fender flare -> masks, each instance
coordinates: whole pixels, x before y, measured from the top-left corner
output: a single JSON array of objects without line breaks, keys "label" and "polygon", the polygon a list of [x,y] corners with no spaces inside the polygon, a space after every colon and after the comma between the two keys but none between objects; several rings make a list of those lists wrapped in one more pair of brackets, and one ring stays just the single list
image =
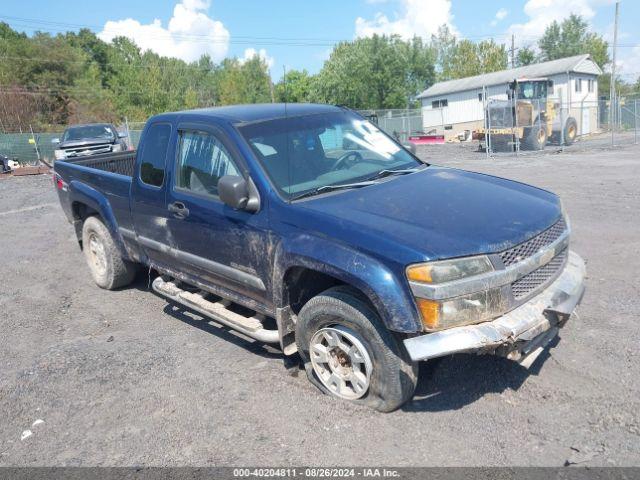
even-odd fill
[{"label": "fender flare", "polygon": [[286,239],[277,246],[274,259],[273,283],[274,303],[278,308],[285,307],[285,277],[290,268],[301,267],[320,272],[331,276],[362,291],[368,298],[376,309],[386,327],[394,331],[412,333],[422,331],[417,310],[408,289],[402,285],[403,279],[386,266],[371,256],[347,246],[307,235],[294,239]]},{"label": "fender flare", "polygon": [[109,231],[122,257],[126,259],[130,259],[125,246],[123,238],[118,229],[117,223],[110,204],[104,194],[82,182],[73,179],[69,184],[69,189],[71,204],[78,203],[84,204],[99,213],[103,222]]}]

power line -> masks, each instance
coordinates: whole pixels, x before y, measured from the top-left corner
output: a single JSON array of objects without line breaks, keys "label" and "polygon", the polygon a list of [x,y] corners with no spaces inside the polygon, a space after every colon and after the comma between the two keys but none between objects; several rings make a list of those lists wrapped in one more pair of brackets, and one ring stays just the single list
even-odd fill
[{"label": "power line", "polygon": [[[347,42],[353,40],[350,38],[318,38],[308,37],[304,38],[286,37],[270,37],[234,35],[230,37],[201,34],[171,33],[167,32],[167,34],[157,35],[146,35],[150,38],[165,38],[203,40],[208,42],[215,41],[246,44],[248,43],[257,44],[268,44],[294,46],[330,46],[342,42]],[[24,28],[36,28],[40,26],[48,26],[49,30],[67,32],[69,28],[84,28],[101,31],[105,28],[106,24],[102,26],[97,25],[59,22],[46,20],[0,15],[0,19],[3,19],[18,23]],[[488,39],[500,37],[508,38],[512,35],[511,31],[492,34],[464,36],[464,39]],[[521,35],[520,38],[538,38],[537,36],[529,35]],[[53,28],[55,27],[66,27],[64,28]],[[108,31],[113,33],[114,29]]]}]

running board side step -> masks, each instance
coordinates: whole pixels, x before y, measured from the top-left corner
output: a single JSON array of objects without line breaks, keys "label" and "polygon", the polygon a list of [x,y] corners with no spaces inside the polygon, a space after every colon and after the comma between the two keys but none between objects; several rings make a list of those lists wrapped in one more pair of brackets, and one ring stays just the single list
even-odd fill
[{"label": "running board side step", "polygon": [[231,302],[224,299],[213,301],[207,299],[207,293],[202,291],[192,292],[182,289],[173,281],[167,281],[159,276],[152,283],[153,290],[171,301],[178,303],[207,317],[254,339],[266,343],[280,343],[278,330],[265,329],[262,322],[265,316],[256,313],[251,317],[244,316],[228,309]]}]

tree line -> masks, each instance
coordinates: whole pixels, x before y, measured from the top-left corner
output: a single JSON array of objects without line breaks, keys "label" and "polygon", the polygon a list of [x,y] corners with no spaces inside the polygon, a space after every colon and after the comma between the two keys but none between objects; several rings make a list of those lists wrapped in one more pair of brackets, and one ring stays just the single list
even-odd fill
[{"label": "tree line", "polygon": [[[217,105],[270,102],[316,102],[346,105],[355,109],[406,108],[417,106],[416,95],[436,82],[487,73],[507,68],[511,60],[506,46],[491,39],[474,42],[468,39],[459,39],[444,25],[428,41],[418,36],[406,41],[397,36],[374,36],[336,44],[317,75],[301,70],[289,70],[274,85],[266,62],[257,55],[250,59],[227,58],[216,64],[207,54],[193,64],[141,50],[135,43],[122,36],[107,44],[88,29],[54,35],[38,32],[30,36],[14,30],[7,23],[0,23],[0,119],[0,128],[7,131],[19,124],[41,129],[54,125],[94,121],[119,121],[125,116],[131,121],[142,121],[154,113]],[[572,15],[561,23],[551,22],[535,48],[525,47],[519,49],[516,58],[517,66],[588,52],[602,68],[609,63],[608,44],[601,36],[589,31],[587,23],[580,16]],[[608,80],[606,76],[601,83],[601,94],[608,94]]]}]

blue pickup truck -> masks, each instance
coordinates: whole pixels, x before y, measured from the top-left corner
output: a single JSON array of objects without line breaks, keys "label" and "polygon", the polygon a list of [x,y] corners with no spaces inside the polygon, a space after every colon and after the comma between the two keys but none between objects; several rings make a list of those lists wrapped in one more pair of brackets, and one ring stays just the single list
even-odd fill
[{"label": "blue pickup truck", "polygon": [[145,126],[137,152],[55,162],[54,180],[63,210],[72,224],[96,284],[110,290],[130,284],[140,266],[159,272],[151,287],[161,296],[263,343],[278,344],[285,355],[299,354],[310,380],[325,393],[383,411],[392,411],[413,397],[420,361],[462,352],[497,354],[522,363],[533,359],[566,322],[583,296],[585,269],[583,260],[569,249],[570,224],[557,195],[522,183],[426,163],[358,114],[344,107],[306,104],[270,104],[224,107],[163,114],[152,117]]}]

